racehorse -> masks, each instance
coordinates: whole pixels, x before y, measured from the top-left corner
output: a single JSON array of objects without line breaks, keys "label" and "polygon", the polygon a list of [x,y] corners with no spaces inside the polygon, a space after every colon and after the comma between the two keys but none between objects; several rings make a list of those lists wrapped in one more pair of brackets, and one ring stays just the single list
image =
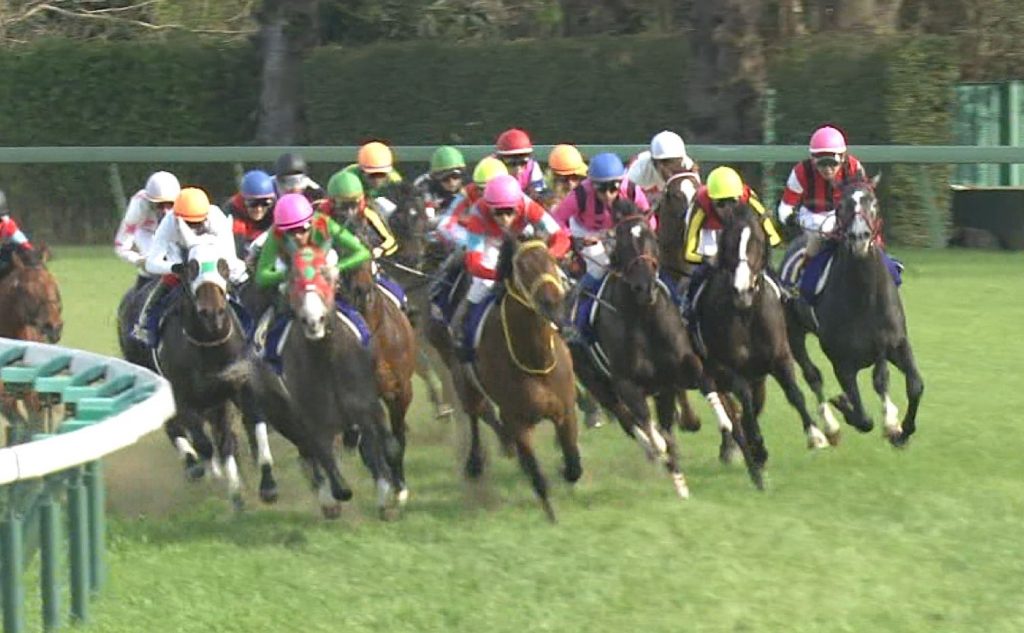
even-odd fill
[{"label": "racehorse", "polygon": [[684,243],[687,218],[692,202],[685,194],[679,185],[686,176],[681,176],[668,182],[665,189],[654,210],[658,223],[657,237],[661,258],[661,269],[678,285],[690,272],[691,265],[686,262],[684,256]]},{"label": "racehorse", "polygon": [[371,263],[367,262],[343,277],[341,284],[342,293],[363,316],[367,322],[375,364],[375,374],[378,391],[388,413],[391,431],[397,441],[399,451],[391,466],[399,486],[397,497],[400,503],[404,503],[409,496],[404,473],[404,458],[407,431],[406,416],[413,394],[412,378],[416,368],[417,344],[415,333],[408,318],[399,305],[381,290],[373,276]]},{"label": "racehorse", "polygon": [[582,475],[575,404],[575,380],[571,355],[556,328],[565,294],[558,265],[543,240],[535,239],[520,243],[509,236],[502,244],[496,275],[502,286],[480,326],[475,362],[470,367],[452,359],[453,371],[459,371],[461,380],[456,381],[464,410],[470,419],[471,443],[465,470],[470,477],[478,477],[483,471],[483,456],[479,433],[479,418],[488,416],[489,400],[497,407],[500,420],[494,427],[503,444],[514,446],[521,467],[528,476],[549,520],[555,523],[556,517],[548,496],[548,485],[535,456],[532,441],[532,430],[543,418],[553,421],[564,461],[563,478],[574,484]]},{"label": "racehorse", "polygon": [[[581,344],[571,345],[578,376],[600,404],[613,413],[626,433],[637,440],[652,460],[663,457],[677,493],[682,498],[689,497],[689,490],[679,463],[679,454],[673,431],[676,419],[675,404],[685,390],[699,388],[703,364],[693,350],[678,311],[667,290],[659,282],[660,264],[658,242],[646,215],[635,214],[623,217],[615,227],[614,245],[610,258],[611,268],[600,290],[593,323],[597,347]],[[652,421],[647,401],[649,395],[655,396],[659,429]],[[692,414],[684,404],[684,416]]]},{"label": "racehorse", "polygon": [[767,455],[758,420],[765,398],[765,382],[768,375],[773,376],[782,388],[789,402],[799,412],[810,449],[828,447],[828,440],[808,413],[803,395],[797,383],[792,356],[787,337],[785,312],[781,300],[781,291],[765,271],[769,265],[767,239],[760,217],[746,204],[740,204],[722,216],[724,224],[719,241],[718,262],[702,287],[695,289],[694,329],[705,350],[703,388],[714,408],[722,406],[716,395],[720,389],[729,390],[739,398],[742,405],[742,421],[731,430],[744,455],[751,478],[759,489],[763,488],[763,470]]},{"label": "racehorse", "polygon": [[61,298],[57,282],[45,265],[49,254],[48,250],[36,251],[20,251],[14,248],[10,253],[9,267],[0,281],[0,305],[4,306],[0,314],[0,337],[51,343],[57,343],[60,339],[63,327]]},{"label": "racehorse", "polygon": [[[118,328],[124,356],[128,361],[161,372],[172,385],[177,412],[165,425],[165,431],[183,459],[187,476],[194,481],[205,474],[204,462],[209,462],[214,474],[222,470],[226,475],[230,500],[237,510],[243,505],[236,455],[237,442],[228,417],[227,406],[230,401],[240,410],[248,433],[256,438],[261,471],[260,496],[264,502],[276,501],[277,495],[265,425],[261,419],[249,381],[225,376],[225,371],[246,355],[247,335],[227,299],[228,263],[221,258],[219,249],[206,237],[184,230],[187,253],[177,288],[166,298],[168,307],[159,326],[160,342],[153,350],[134,341],[129,335],[145,297],[145,285],[134,288],[125,295],[119,308]],[[203,429],[204,420],[209,421],[216,450]]]},{"label": "racehorse", "polygon": [[[814,307],[800,301],[788,302],[787,316],[791,348],[806,380],[822,403],[823,399],[821,373],[807,355],[805,340],[807,332],[816,332],[823,351],[830,361],[843,393],[831,401],[843,414],[847,422],[863,433],[873,429],[873,422],[864,410],[856,379],[859,370],[873,365],[873,387],[882,401],[885,434],[894,446],[904,446],[916,430],[916,416],[924,385],[916,364],[908,337],[904,309],[881,244],[881,223],[875,189],[877,178],[868,181],[857,180],[844,187],[832,236],[838,241]],[[888,362],[892,363],[905,375],[908,408],[902,422],[888,392]],[[785,269],[802,254],[792,247],[786,257]]]},{"label": "racehorse", "polygon": [[383,409],[379,401],[371,351],[358,334],[339,314],[335,306],[335,271],[328,264],[324,252],[313,245],[296,249],[291,259],[288,299],[293,318],[281,336],[280,345],[281,373],[277,373],[266,363],[258,362],[253,369],[259,401],[272,425],[298,449],[307,476],[318,495],[322,513],[327,519],[340,517],[341,502],[351,499],[353,492],[342,477],[334,448],[335,440],[342,432],[355,430],[361,438],[359,445],[362,456],[377,484],[379,509],[383,518],[391,506],[396,486],[389,464],[388,454],[395,450],[394,442],[383,423]]}]

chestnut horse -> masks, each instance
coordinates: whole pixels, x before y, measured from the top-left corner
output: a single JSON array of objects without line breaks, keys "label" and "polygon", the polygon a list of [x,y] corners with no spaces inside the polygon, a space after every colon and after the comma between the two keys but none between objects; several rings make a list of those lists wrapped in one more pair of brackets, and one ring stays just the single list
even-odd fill
[{"label": "chestnut horse", "polygon": [[406,416],[413,394],[412,377],[416,370],[417,352],[416,335],[408,318],[399,306],[384,293],[374,279],[371,262],[367,262],[343,277],[341,287],[343,294],[363,316],[371,332],[371,346],[374,357],[377,388],[387,410],[392,433],[397,441],[399,449],[397,457],[390,465],[399,484],[397,495],[399,503],[405,503],[408,497],[408,490],[404,474],[404,458],[407,431]]},{"label": "chestnut horse", "polygon": [[57,282],[45,265],[48,258],[48,250],[20,252],[14,249],[11,253],[10,268],[0,281],[0,333],[1,337],[51,343],[57,343],[60,339],[63,327],[61,298]]},{"label": "chestnut horse", "polygon": [[467,475],[474,477],[482,474],[483,458],[479,434],[479,418],[487,416],[490,400],[498,407],[500,422],[494,427],[504,445],[514,445],[521,467],[528,476],[548,518],[554,523],[556,517],[548,496],[548,484],[539,467],[532,444],[532,430],[543,418],[554,422],[564,461],[563,476],[568,483],[575,483],[582,475],[575,404],[576,394],[572,357],[556,328],[566,295],[558,265],[544,241],[534,239],[520,244],[512,238],[505,238],[498,262],[498,280],[504,285],[483,323],[473,367],[452,363],[463,379],[456,381],[464,410],[470,419],[471,445],[466,464]]}]

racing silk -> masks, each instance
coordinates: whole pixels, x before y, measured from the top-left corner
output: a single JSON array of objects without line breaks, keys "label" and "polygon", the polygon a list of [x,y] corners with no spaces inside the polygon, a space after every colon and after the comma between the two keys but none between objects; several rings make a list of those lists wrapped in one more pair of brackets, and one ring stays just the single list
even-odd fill
[{"label": "racing silk", "polygon": [[34,248],[27,237],[21,230],[15,220],[6,213],[0,214],[0,244],[4,245],[11,243],[25,250],[31,250]]},{"label": "racing silk", "polygon": [[[695,202],[687,218],[684,257],[687,262],[698,264],[717,255],[717,241],[723,227],[722,221],[705,186],[701,186],[697,193]],[[762,217],[762,224],[771,246],[776,246],[781,243],[781,238],[772,220],[767,214],[755,191],[745,184],[741,200]]]},{"label": "racing silk", "polygon": [[[556,208],[553,213],[555,219],[562,227],[572,230],[575,235],[578,231],[573,230],[577,228],[590,233],[607,230],[614,227],[619,218],[614,217],[611,209],[606,208],[604,202],[596,196],[593,184],[589,178],[579,184]],[[620,184],[619,197],[635,204],[638,210],[645,213],[650,210],[650,205],[642,190],[630,181],[623,179]],[[656,221],[652,215],[650,220],[652,229],[656,229]]]},{"label": "racing silk", "polygon": [[470,211],[477,202],[482,199],[483,191],[476,183],[469,183],[463,189],[462,193],[456,196],[446,211],[438,220],[436,230],[438,236],[447,243],[454,246],[464,246],[468,235],[465,226]]},{"label": "racing silk", "polygon": [[[185,237],[182,233],[178,218],[172,213],[167,213],[157,227],[151,247],[146,255],[145,271],[154,275],[168,275],[172,273],[172,266],[183,262],[187,254],[185,243]],[[196,231],[197,235],[212,235],[221,257],[227,262],[230,270],[229,279],[232,283],[240,283],[247,277],[245,263],[237,257],[230,220],[218,206],[211,205],[203,228]]]},{"label": "racing silk", "polygon": [[[494,281],[497,277],[496,269],[501,248],[506,232],[490,217],[486,202],[481,199],[470,211],[466,223],[468,233],[464,263],[466,270],[475,277]],[[548,251],[557,259],[561,259],[568,252],[570,245],[569,235],[541,205],[523,195],[524,199],[508,232],[514,236],[519,236],[531,229],[535,235],[548,235]]]},{"label": "racing silk", "polygon": [[636,159],[630,164],[627,173],[627,178],[648,193],[653,192],[662,193],[670,182],[678,178],[684,178],[688,181],[695,183],[692,193],[687,194],[688,200],[692,198],[700,184],[700,176],[699,167],[695,161],[688,157],[686,158],[681,171],[674,173],[667,181],[659,174],[649,151],[644,151],[637,155]]},{"label": "racing silk", "polygon": [[401,174],[394,168],[390,171],[383,185],[379,187],[372,187],[368,179],[365,174],[356,162],[345,167],[342,171],[353,173],[359,177],[364,189],[365,195],[370,199],[374,199],[383,196],[383,192],[386,187],[391,184],[398,183],[403,181]]},{"label": "racing silk", "polygon": [[795,210],[803,209],[808,212],[817,214],[830,212],[838,208],[841,198],[841,189],[849,181],[866,178],[865,170],[859,160],[848,153],[839,168],[834,183],[824,179],[815,167],[812,159],[807,159],[794,166],[788,178],[779,207],[779,218],[784,219]]},{"label": "racing silk", "polygon": [[[542,198],[548,195],[548,187],[545,181],[543,171],[540,165],[535,159],[531,157],[525,166],[516,177],[523,192],[533,198]],[[496,154],[492,154],[493,157],[500,159],[502,158]]]},{"label": "racing silk", "polygon": [[[311,242],[319,248],[325,248],[328,244],[338,255],[338,273],[344,273],[369,260],[371,256],[369,249],[353,234],[332,219],[318,212],[312,219]],[[290,258],[286,255],[295,249],[293,239],[278,228],[274,228],[270,232],[257,264],[255,278],[257,285],[264,288],[272,288],[285,282]]]},{"label": "racing silk", "polygon": [[387,222],[377,210],[371,205],[367,205],[360,217],[353,218],[353,222],[359,222],[370,229],[367,233],[367,238],[372,244],[372,251],[374,258],[392,255],[397,252],[399,245]]},{"label": "racing silk", "polygon": [[156,209],[144,198],[144,190],[140,190],[131,197],[114,239],[114,251],[117,256],[133,265],[137,265],[144,260],[153,242],[154,235],[161,220]]},{"label": "racing silk", "polygon": [[250,218],[242,194],[238,192],[226,202],[225,206],[232,220],[232,227],[236,248],[236,253],[247,256],[252,246],[272,225],[272,213],[269,209],[262,220],[257,222]]},{"label": "racing silk", "polygon": [[439,217],[446,213],[452,204],[462,194],[462,189],[453,193],[446,190],[428,172],[417,177],[413,184],[417,190],[423,194],[427,216],[432,223]]}]

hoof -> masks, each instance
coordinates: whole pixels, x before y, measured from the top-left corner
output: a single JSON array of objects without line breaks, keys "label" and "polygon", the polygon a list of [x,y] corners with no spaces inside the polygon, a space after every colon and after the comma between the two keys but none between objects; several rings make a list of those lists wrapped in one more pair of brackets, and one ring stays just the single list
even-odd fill
[{"label": "hoof", "polygon": [[593,429],[603,427],[604,422],[602,413],[598,408],[585,412],[584,417],[584,424],[586,428]]},{"label": "hoof", "polygon": [[278,490],[275,484],[271,486],[261,486],[259,492],[260,500],[266,504],[274,504],[278,499]]},{"label": "hoof", "polygon": [[321,506],[322,515],[326,519],[331,520],[335,520],[341,517],[342,508],[340,503],[334,503],[336,504],[324,505]]},{"label": "hoof", "polygon": [[733,444],[730,446],[726,446],[720,447],[719,456],[719,461],[724,465],[730,465],[736,462],[737,460],[742,459],[742,451],[737,445]]},{"label": "hoof", "polygon": [[565,481],[571,484],[575,484],[582,476],[582,469],[580,465],[577,464],[572,466],[564,468],[562,472],[562,475]]},{"label": "hoof", "polygon": [[386,522],[390,522],[398,520],[400,517],[400,510],[395,506],[385,506],[378,509],[379,520]]},{"label": "hoof", "polygon": [[465,466],[465,473],[468,478],[474,480],[479,478],[483,474],[484,466],[484,460],[480,457],[471,455],[466,461]]},{"label": "hoof", "polygon": [[683,431],[693,433],[700,431],[702,423],[699,417],[693,415],[692,419],[681,418],[679,422],[679,428]]},{"label": "hoof", "polygon": [[187,480],[191,482],[199,482],[205,475],[206,470],[202,463],[196,462],[190,463],[192,464],[186,463],[185,472]]},{"label": "hoof", "polygon": [[810,426],[807,432],[807,445],[808,449],[815,450],[826,448],[830,446],[830,442],[826,435],[819,429],[815,426]]},{"label": "hoof", "polygon": [[353,491],[349,488],[347,486],[343,486],[335,497],[337,501],[342,502],[346,502],[351,500],[353,496]]},{"label": "hoof", "polygon": [[397,491],[396,499],[399,507],[404,507],[407,503],[410,495],[409,491],[407,487],[404,486]]},{"label": "hoof", "polygon": [[842,434],[840,429],[836,429],[833,433],[826,433],[826,437],[830,445],[834,447],[840,444],[842,438]]},{"label": "hoof", "polygon": [[557,517],[550,502],[546,497],[541,500],[542,507],[549,522],[553,524],[558,524]]},{"label": "hoof", "polygon": [[762,468],[756,468],[750,471],[750,475],[752,482],[757,490],[763,492],[765,488],[764,474]]},{"label": "hoof", "polygon": [[353,450],[358,447],[360,438],[359,430],[355,429],[348,429],[343,434],[343,444],[346,449]]},{"label": "hoof", "polygon": [[898,434],[889,436],[889,440],[892,446],[899,448],[906,448],[909,443],[910,435],[906,434],[906,433],[902,431]]},{"label": "hoof", "polygon": [[682,473],[673,473],[672,476],[674,487],[679,498],[685,500],[690,498],[690,491],[686,482],[685,478]]},{"label": "hoof", "polygon": [[451,420],[454,415],[454,409],[452,406],[445,403],[442,403],[437,406],[435,410],[435,415],[437,420],[445,420],[443,419]]},{"label": "hoof", "polygon": [[235,493],[237,494],[232,495],[230,500],[231,502],[232,508],[235,513],[240,513],[244,511],[245,507],[244,499],[240,493]]}]

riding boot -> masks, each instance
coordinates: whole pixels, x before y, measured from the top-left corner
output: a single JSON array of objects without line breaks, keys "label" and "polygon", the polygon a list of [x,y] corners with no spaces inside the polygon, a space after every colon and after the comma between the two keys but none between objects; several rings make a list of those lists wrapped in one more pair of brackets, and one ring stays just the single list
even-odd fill
[{"label": "riding boot", "polygon": [[460,303],[452,317],[450,329],[451,335],[457,358],[462,363],[467,364],[472,362],[472,347],[473,343],[472,339],[473,333],[468,331],[469,325],[469,321],[468,316],[478,304],[473,303],[466,299]]},{"label": "riding boot", "polygon": [[695,301],[696,295],[700,288],[706,281],[712,268],[708,263],[701,263],[692,272],[683,299],[681,309],[683,318],[687,323],[691,323],[694,319]]},{"label": "riding boot", "polygon": [[451,289],[450,287],[454,276],[456,267],[461,265],[464,255],[463,249],[456,247],[445,259],[441,264],[429,291],[429,296],[433,300],[440,296],[447,294]]},{"label": "riding boot", "polygon": [[587,342],[583,331],[587,326],[590,311],[589,307],[595,300],[603,279],[586,273],[569,292],[571,296],[567,298],[566,304],[569,308],[571,317],[562,329],[562,335],[568,344],[581,344]]},{"label": "riding boot", "polygon": [[133,339],[145,345],[150,345],[151,341],[151,334],[148,327],[152,312],[156,307],[162,303],[162,299],[169,293],[172,287],[168,284],[160,281],[150,293],[142,307],[137,320],[132,330],[131,335]]}]

